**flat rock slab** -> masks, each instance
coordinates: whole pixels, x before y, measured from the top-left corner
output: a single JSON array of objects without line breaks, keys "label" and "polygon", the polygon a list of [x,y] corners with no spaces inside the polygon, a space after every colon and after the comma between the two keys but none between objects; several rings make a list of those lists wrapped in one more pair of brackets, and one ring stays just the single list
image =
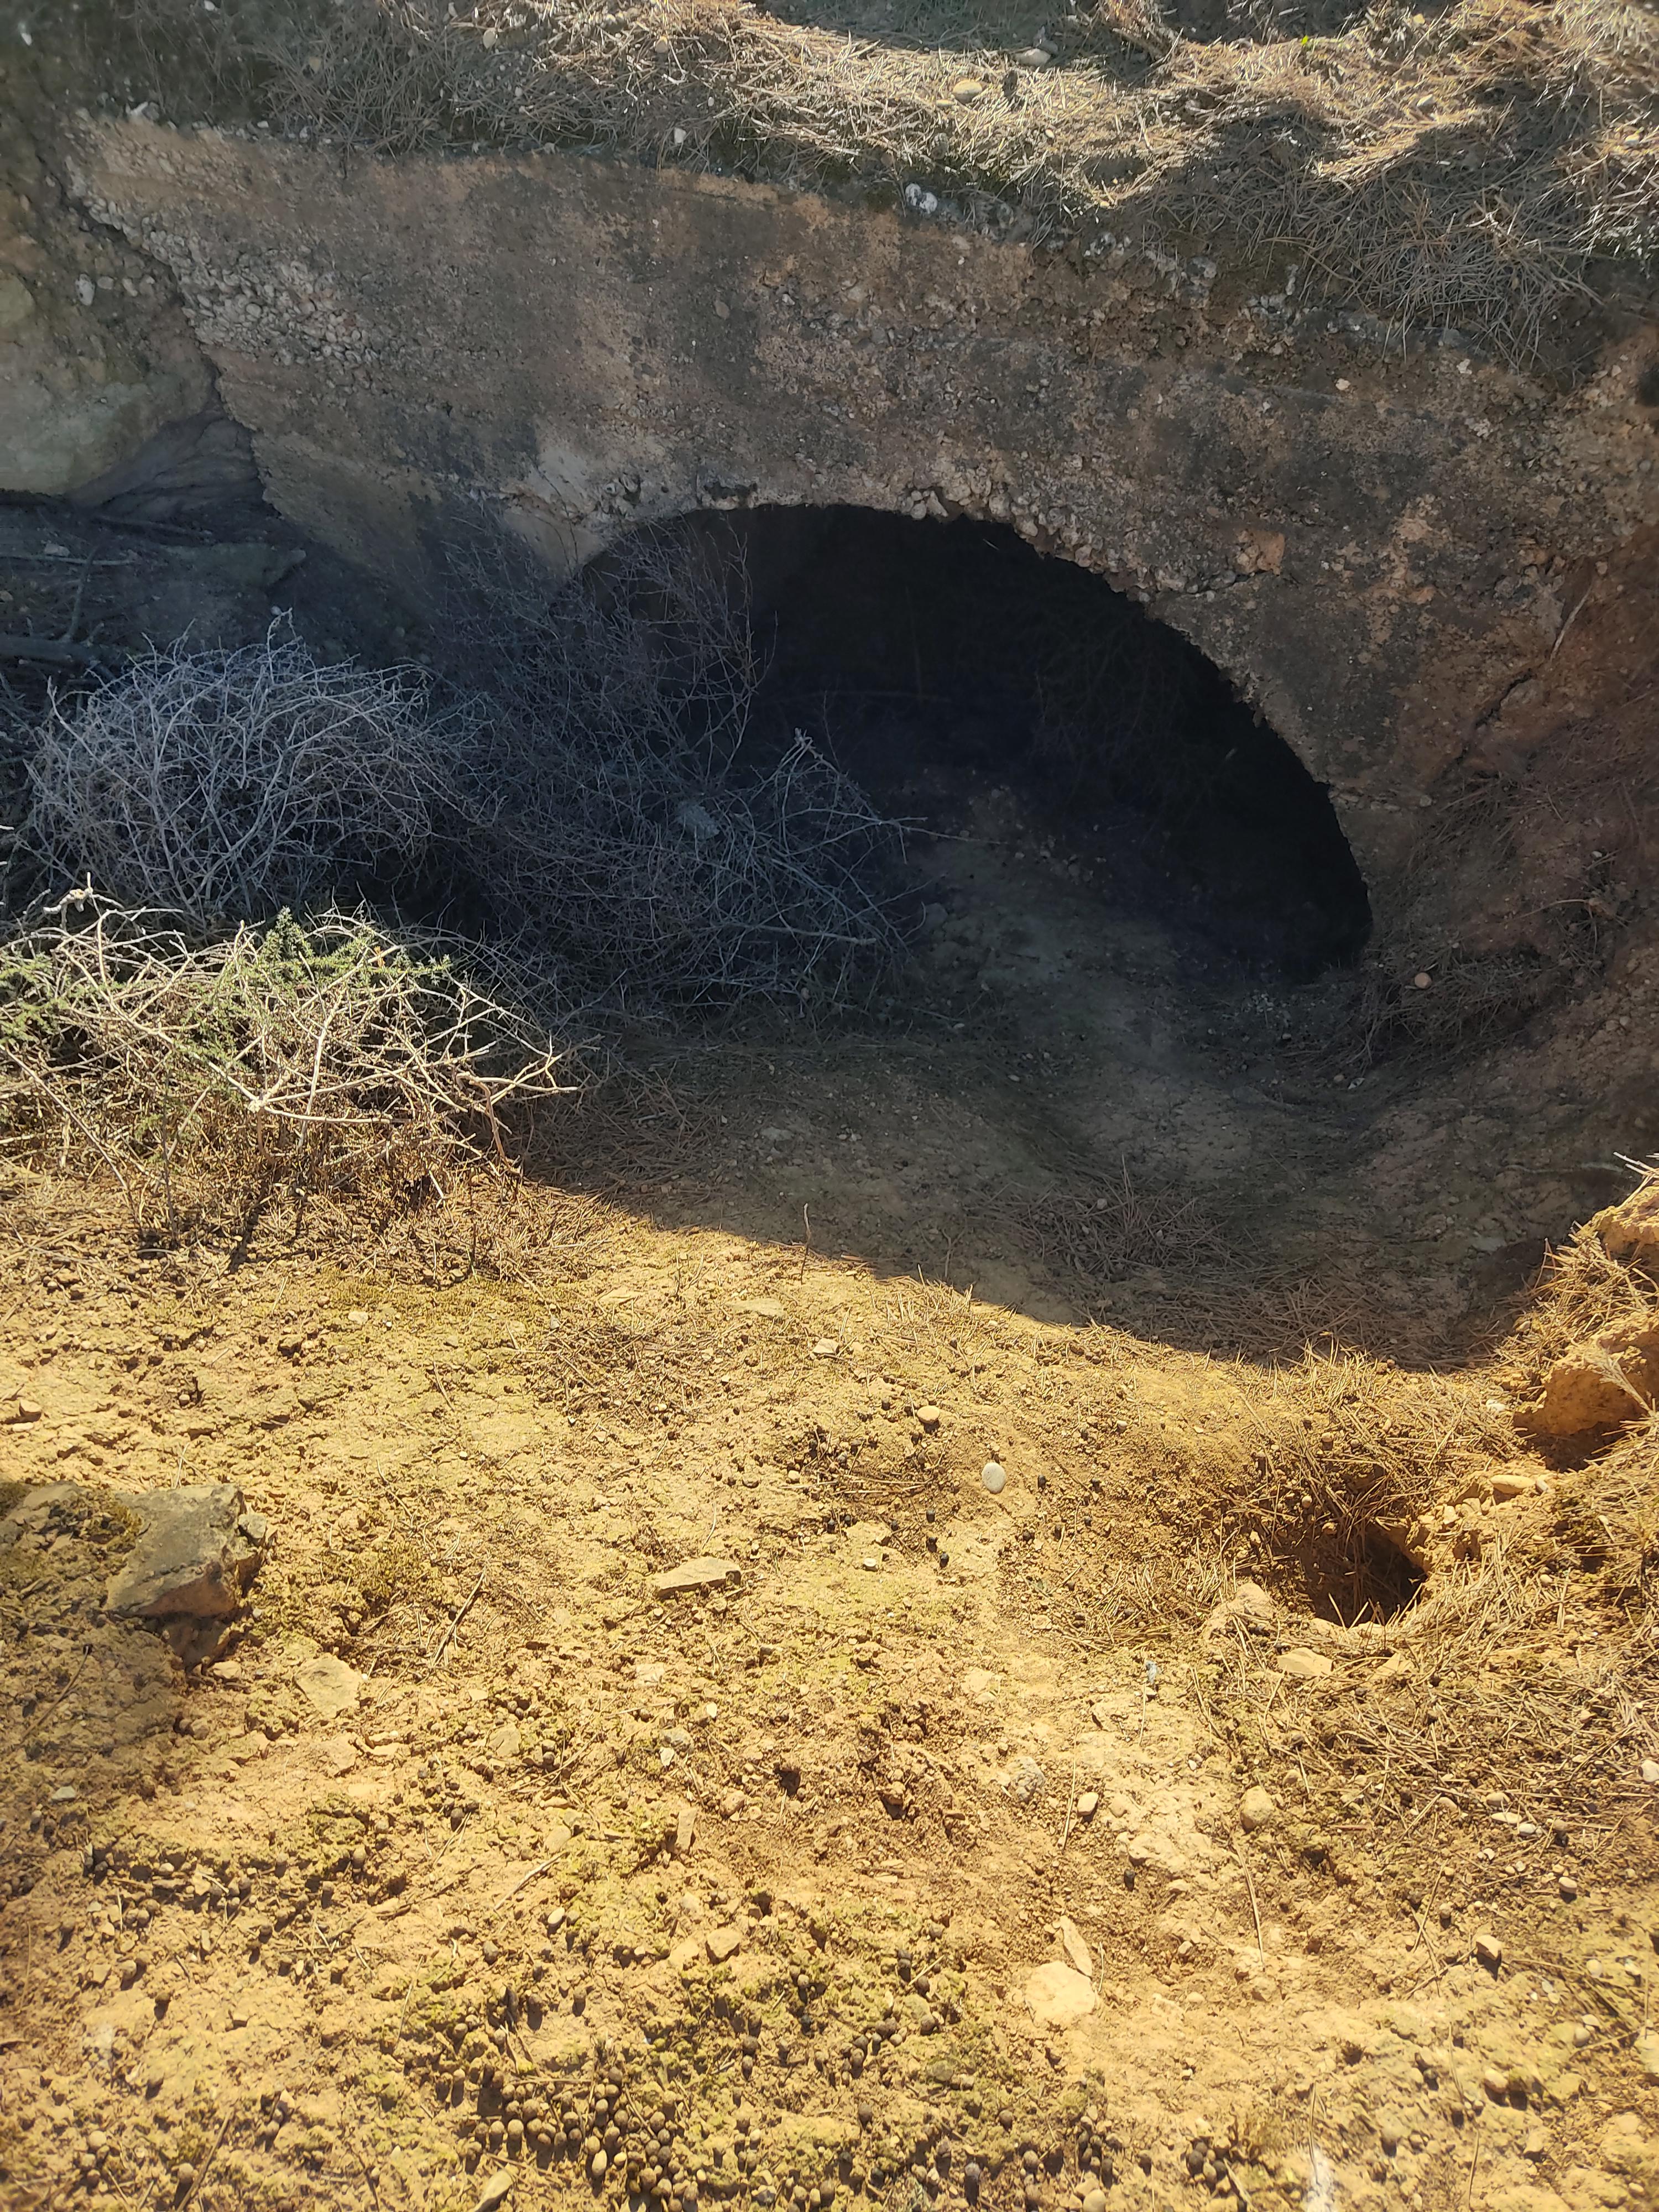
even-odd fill
[{"label": "flat rock slab", "polygon": [[235,1614],[263,1559],[268,1525],[261,1516],[248,1514],[240,1490],[231,1485],[197,1485],[148,1493],[125,1494],[118,1500],[143,1524],[137,1542],[108,1586],[105,1609],[116,1617],[223,1619]]},{"label": "flat rock slab", "polygon": [[1280,1654],[1277,1662],[1278,1671],[1291,1680],[1313,1680],[1328,1677],[1333,1672],[1334,1663],[1329,1656],[1303,1647],[1291,1647]]},{"label": "flat rock slab", "polygon": [[692,1559],[653,1578],[653,1593],[660,1599],[705,1591],[720,1589],[741,1583],[741,1570],[734,1562],[705,1557]]},{"label": "flat rock slab", "polygon": [[1024,1982],[1024,2001],[1037,2026],[1059,2029],[1073,2027],[1096,2010],[1097,2001],[1090,1980],[1069,1965],[1053,1962],[1037,1968]]},{"label": "flat rock slab", "polygon": [[296,1686],[323,1719],[331,1720],[356,1707],[362,1677],[343,1662],[331,1655],[319,1654],[301,1662],[295,1671]]}]

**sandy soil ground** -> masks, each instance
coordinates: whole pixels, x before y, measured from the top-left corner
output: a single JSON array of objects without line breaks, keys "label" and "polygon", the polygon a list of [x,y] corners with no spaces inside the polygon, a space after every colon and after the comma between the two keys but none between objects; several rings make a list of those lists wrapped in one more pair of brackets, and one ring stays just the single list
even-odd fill
[{"label": "sandy soil ground", "polygon": [[[673,2202],[1075,2204],[1174,2205],[1206,2192],[1260,2203],[1570,2208],[1651,2203],[1659,2172],[1647,2014],[1654,1967],[1650,1707],[1635,1706],[1591,1584],[1507,1626],[1482,1601],[1476,1648],[1338,1621],[1259,1592],[1249,1546],[1203,1532],[1197,1501],[1220,1471],[1253,1468],[1272,1405],[1249,1369],[724,1231],[659,1227],[613,1202],[550,1201],[538,1279],[423,1286],[290,1254],[243,1265],[134,1259],[100,1212],[14,1192],[4,1434],[13,1541],[0,1552],[13,1758],[6,1773],[3,2152],[12,2201],[470,2206],[499,2174],[526,2204],[608,2193]],[[232,1482],[274,1526],[270,1554],[222,1655],[187,1676],[156,1632],[104,1615],[104,1578],[131,1539],[123,1495],[202,1480]],[[1552,1504],[1540,1462],[1458,1484],[1487,1565],[1545,1544]],[[700,1558],[722,1563],[711,1587],[659,1597],[657,1577]]]}]

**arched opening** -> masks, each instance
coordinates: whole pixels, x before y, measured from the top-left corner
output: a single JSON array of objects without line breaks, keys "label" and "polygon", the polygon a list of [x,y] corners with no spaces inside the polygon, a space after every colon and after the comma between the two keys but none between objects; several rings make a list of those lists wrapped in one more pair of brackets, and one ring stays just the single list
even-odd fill
[{"label": "arched opening", "polygon": [[696,515],[677,526],[714,560],[738,571],[767,667],[756,706],[761,741],[805,730],[891,812],[947,835],[986,834],[1000,799],[1012,804],[1009,835],[1047,841],[1114,906],[1146,914],[1249,967],[1301,983],[1357,957],[1371,927],[1367,890],[1324,787],[1192,643],[1088,570],[1036,551],[1009,528],[969,520],[921,522],[866,508],[768,508]]}]

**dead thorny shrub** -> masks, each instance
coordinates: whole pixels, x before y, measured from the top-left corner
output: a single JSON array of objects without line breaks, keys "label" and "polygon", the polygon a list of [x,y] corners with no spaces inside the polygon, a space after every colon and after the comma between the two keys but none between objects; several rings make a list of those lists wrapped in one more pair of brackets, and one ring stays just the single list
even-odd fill
[{"label": "dead thorny shrub", "polygon": [[276,912],[419,874],[452,802],[452,757],[469,742],[477,718],[464,705],[437,713],[417,672],[320,662],[281,617],[258,643],[227,650],[195,650],[187,638],[131,663],[118,678],[80,697],[68,712],[54,700],[28,767],[32,802],[23,839],[56,885],[91,879],[103,893],[131,907],[165,911],[206,924],[265,919]]},{"label": "dead thorny shrub", "polygon": [[776,757],[757,758],[749,740],[750,714],[761,674],[741,580],[700,560],[694,550],[641,531],[594,574],[550,587],[544,570],[499,548],[462,571],[455,623],[460,659],[490,667],[495,706],[471,751],[466,859],[492,935],[529,974],[554,957],[563,990],[586,1004],[637,1009],[721,1007],[758,997],[797,1006],[836,1006],[866,995],[902,957],[902,830],[875,811],[857,785],[800,735]]},{"label": "dead thorny shrub", "polygon": [[441,703],[420,672],[320,662],[282,621],[258,645],[201,653],[182,640],[47,715],[28,769],[32,794],[22,842],[52,890],[84,882],[125,904],[225,927],[331,900],[465,915],[510,995],[645,1011],[729,1006],[755,997],[836,1007],[872,988],[901,959],[900,832],[805,738],[763,760],[744,747],[758,669],[740,582],[642,532],[593,577],[555,586],[535,562],[498,550],[458,596],[457,662],[490,672],[489,698],[457,683]]},{"label": "dead thorny shrub", "polygon": [[33,1162],[114,1180],[138,1236],[168,1241],[212,1231],[241,1233],[279,1196],[300,1210],[314,1196],[366,1200],[390,1212],[450,1204],[471,1177],[500,1176],[509,1166],[507,1116],[520,1103],[555,1099],[570,1088],[575,1066],[532,1022],[483,994],[467,977],[463,949],[400,940],[368,916],[325,914],[302,924],[288,915],[207,940],[170,921],[82,892],[48,906],[0,948],[0,1142]]}]

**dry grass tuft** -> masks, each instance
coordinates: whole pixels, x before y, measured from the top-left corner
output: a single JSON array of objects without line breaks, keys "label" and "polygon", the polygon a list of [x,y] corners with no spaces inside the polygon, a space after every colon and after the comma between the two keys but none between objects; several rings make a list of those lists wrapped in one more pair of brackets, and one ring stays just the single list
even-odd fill
[{"label": "dry grass tuft", "polygon": [[264,1209],[280,1197],[301,1212],[313,1198],[371,1199],[390,1212],[446,1207],[476,1176],[499,1176],[508,1166],[505,1117],[514,1107],[562,1096],[573,1067],[544,1033],[471,984],[453,951],[401,942],[369,917],[325,914],[302,925],[287,915],[205,943],[167,920],[84,893],[62,899],[0,948],[0,1142],[31,1164],[113,1179],[140,1239],[170,1242],[222,1231],[245,1238]]},{"label": "dry grass tuft", "polygon": [[[1339,1060],[1358,1073],[1385,1061],[1435,1065],[1511,1033],[1562,992],[1571,973],[1562,963],[1527,949],[1477,957],[1448,946],[1424,969],[1424,932],[1414,932],[1407,920],[1373,941],[1342,1030]],[[1426,971],[1431,978],[1426,988],[1418,986],[1415,976]]]},{"label": "dry grass tuft", "polygon": [[[1659,1287],[1640,1266],[1628,1263],[1608,1250],[1608,1231],[1620,1223],[1631,1202],[1602,1211],[1578,1227],[1566,1244],[1551,1250],[1535,1294],[1504,1347],[1500,1368],[1506,1387],[1520,1398],[1534,1396],[1554,1363],[1572,1349],[1613,1325],[1650,1318],[1659,1298]],[[1638,1199],[1659,1183],[1659,1172],[1646,1169],[1633,1198]]]},{"label": "dry grass tuft", "polygon": [[1558,1540],[1571,1552],[1581,1571],[1597,1579],[1608,1601],[1644,1629],[1650,1644],[1659,1613],[1659,1419],[1650,1418],[1590,1468],[1562,1480],[1555,1501],[1554,1529]]}]

